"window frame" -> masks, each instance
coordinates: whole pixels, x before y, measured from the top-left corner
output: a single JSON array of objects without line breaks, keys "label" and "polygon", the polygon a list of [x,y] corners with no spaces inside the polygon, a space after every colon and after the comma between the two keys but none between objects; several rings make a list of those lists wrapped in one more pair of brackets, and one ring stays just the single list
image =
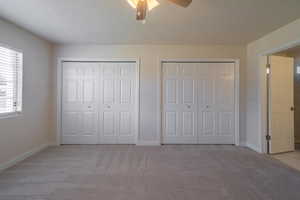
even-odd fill
[{"label": "window frame", "polygon": [[17,117],[22,115],[23,111],[23,79],[24,73],[23,75],[24,59],[24,54],[22,50],[15,48],[12,47],[2,43],[0,43],[0,47],[8,49],[14,51],[19,54],[20,58],[20,69],[18,69],[17,74],[17,83],[16,87],[17,99],[17,107],[16,111],[9,112],[5,113],[0,113],[0,119],[12,118]]}]

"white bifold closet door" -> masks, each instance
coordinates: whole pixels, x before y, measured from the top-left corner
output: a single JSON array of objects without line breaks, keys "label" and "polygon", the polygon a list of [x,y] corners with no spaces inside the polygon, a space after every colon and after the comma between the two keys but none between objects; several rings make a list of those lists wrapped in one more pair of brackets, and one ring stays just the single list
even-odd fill
[{"label": "white bifold closet door", "polygon": [[197,68],[196,64],[187,64],[167,63],[163,63],[163,103],[164,101],[163,110],[163,131],[164,135],[163,139],[163,143],[168,144],[174,144],[178,143],[187,144],[197,144],[197,86]]},{"label": "white bifold closet door", "polygon": [[134,144],[136,139],[136,107],[136,68],[135,63],[102,63],[100,68],[99,85],[100,98],[99,99],[99,124],[101,128],[99,131],[100,135],[100,144]]},{"label": "white bifold closet door", "polygon": [[97,81],[98,65],[94,63],[65,62],[64,62],[63,65],[63,72],[62,115],[62,144],[97,144],[98,142],[97,125],[98,121],[97,114],[97,102],[96,85]]},{"label": "white bifold closet door", "polygon": [[63,81],[62,104],[62,144],[134,144],[136,141],[137,129],[136,131],[137,120],[136,116],[137,112],[136,91],[136,63],[130,62],[63,62]]},{"label": "white bifold closet door", "polygon": [[163,128],[163,144],[235,144],[235,131],[234,127],[235,111],[235,103],[234,98],[235,94],[234,85],[234,63],[163,63],[163,70]]}]

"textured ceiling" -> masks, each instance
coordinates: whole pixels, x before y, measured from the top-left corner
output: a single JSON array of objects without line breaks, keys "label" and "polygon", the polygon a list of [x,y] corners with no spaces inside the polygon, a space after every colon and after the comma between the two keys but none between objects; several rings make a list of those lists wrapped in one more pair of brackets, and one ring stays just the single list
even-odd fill
[{"label": "textured ceiling", "polygon": [[158,0],[162,4],[148,13],[146,25],[135,20],[135,12],[128,4],[125,0],[0,0],[0,17],[12,22],[46,39],[56,43],[81,44],[85,44],[89,43],[96,44],[245,44],[254,40],[294,20],[300,18],[300,0],[194,0],[190,7],[185,9],[170,3],[166,0]]}]

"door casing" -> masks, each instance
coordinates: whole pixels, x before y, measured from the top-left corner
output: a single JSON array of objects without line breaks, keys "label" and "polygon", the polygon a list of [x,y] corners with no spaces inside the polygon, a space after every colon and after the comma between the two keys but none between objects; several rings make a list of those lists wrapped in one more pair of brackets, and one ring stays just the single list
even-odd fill
[{"label": "door casing", "polygon": [[235,145],[238,146],[240,145],[239,121],[239,66],[240,60],[238,59],[207,59],[203,58],[197,59],[167,59],[159,58],[158,71],[159,72],[158,81],[159,82],[157,92],[158,90],[158,104],[157,102],[159,112],[157,117],[158,121],[158,127],[157,131],[159,140],[159,144],[163,143],[163,126],[162,122],[163,116],[163,63],[171,62],[186,63],[233,63],[235,64],[234,71],[235,79],[234,83],[235,97],[234,96],[235,104],[235,128]]},{"label": "door casing", "polygon": [[300,45],[300,40],[294,40],[292,41],[287,41],[281,44],[277,45],[262,52],[257,55],[259,69],[258,74],[258,82],[259,80],[258,89],[258,116],[259,120],[258,127],[258,146],[253,146],[252,144],[251,148],[258,152],[266,154],[268,153],[268,142],[266,138],[266,135],[268,131],[268,114],[267,85],[267,81],[266,66],[268,62],[268,56],[287,50],[296,47]]},{"label": "door casing", "polygon": [[139,134],[140,126],[139,128],[140,120],[140,58],[126,59],[117,59],[107,58],[109,59],[101,58],[96,59],[82,58],[59,58],[57,64],[57,93],[56,106],[57,110],[56,117],[57,118],[56,123],[56,144],[54,144],[58,146],[61,145],[62,127],[62,94],[63,72],[62,67],[63,69],[63,62],[135,62],[136,64],[136,120],[135,118],[136,125],[135,127],[136,131],[136,135],[135,142],[137,145],[139,138]]}]

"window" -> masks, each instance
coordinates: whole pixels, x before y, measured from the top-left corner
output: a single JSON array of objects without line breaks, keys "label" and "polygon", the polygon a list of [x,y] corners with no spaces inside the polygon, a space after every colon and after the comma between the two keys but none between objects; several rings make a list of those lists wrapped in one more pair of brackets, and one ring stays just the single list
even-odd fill
[{"label": "window", "polygon": [[0,46],[0,116],[12,114],[17,113],[22,111],[22,66],[23,64],[22,53],[16,51],[6,47]]}]

